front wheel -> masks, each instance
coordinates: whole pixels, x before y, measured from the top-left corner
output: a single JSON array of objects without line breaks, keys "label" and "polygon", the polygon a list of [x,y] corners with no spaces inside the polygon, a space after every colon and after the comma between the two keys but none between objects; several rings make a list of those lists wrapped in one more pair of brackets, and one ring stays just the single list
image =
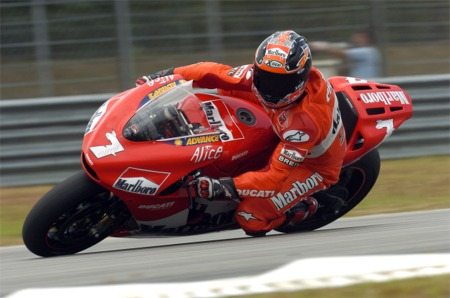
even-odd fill
[{"label": "front wheel", "polygon": [[285,226],[276,230],[287,233],[292,232],[311,231],[329,224],[342,216],[351,210],[365,198],[372,188],[378,177],[380,169],[380,158],[378,150],[374,149],[355,162],[345,167],[341,171],[340,178],[337,184],[328,189],[312,195],[317,198],[320,205],[321,198],[325,199],[330,194],[339,193],[342,189],[346,190],[347,195],[345,201],[345,205],[337,213],[331,212],[325,207],[319,208],[316,214],[309,219],[294,226]]},{"label": "front wheel", "polygon": [[32,209],[25,220],[22,231],[23,242],[29,250],[37,255],[45,257],[77,253],[99,242],[111,234],[118,225],[126,208],[121,201],[114,197],[105,189],[87,177],[85,173],[80,171],[56,186],[41,198]]}]

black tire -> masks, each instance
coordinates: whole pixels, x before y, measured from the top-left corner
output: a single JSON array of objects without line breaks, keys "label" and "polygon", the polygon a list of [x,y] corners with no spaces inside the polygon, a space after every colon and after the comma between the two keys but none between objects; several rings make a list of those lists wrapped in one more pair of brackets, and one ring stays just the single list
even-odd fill
[{"label": "black tire", "polygon": [[25,220],[22,231],[23,242],[29,250],[35,254],[44,257],[77,253],[99,242],[111,234],[116,226],[116,224],[110,215],[111,207],[114,203],[114,199],[107,190],[97,184],[80,171],[57,185],[40,199],[32,209]]},{"label": "black tire", "polygon": [[344,188],[348,191],[348,195],[345,201],[345,206],[340,209],[338,213],[330,212],[325,208],[319,208],[316,214],[311,218],[294,226],[287,226],[277,229],[278,231],[288,233],[294,232],[311,231],[327,225],[332,222],[341,217],[351,210],[365,198],[375,184],[379,174],[380,168],[380,158],[378,150],[375,149],[370,152],[354,163],[347,166],[342,169],[339,182],[334,186],[329,189],[316,194],[315,197],[317,196],[320,204],[320,197],[335,192],[340,188]]}]

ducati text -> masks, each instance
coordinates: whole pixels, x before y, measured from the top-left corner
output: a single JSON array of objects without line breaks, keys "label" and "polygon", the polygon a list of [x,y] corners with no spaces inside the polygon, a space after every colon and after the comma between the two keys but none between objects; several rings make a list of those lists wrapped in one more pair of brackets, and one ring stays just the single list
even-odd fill
[{"label": "ducati text", "polygon": [[266,190],[248,189],[237,189],[239,196],[245,196],[261,198],[267,198],[275,195],[275,191],[271,190]]}]

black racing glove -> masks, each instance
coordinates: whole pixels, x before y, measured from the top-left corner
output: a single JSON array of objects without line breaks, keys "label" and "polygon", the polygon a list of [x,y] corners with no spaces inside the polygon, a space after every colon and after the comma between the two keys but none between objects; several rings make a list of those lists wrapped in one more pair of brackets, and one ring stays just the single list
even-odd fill
[{"label": "black racing glove", "polygon": [[194,179],[194,184],[196,189],[197,195],[201,198],[209,200],[222,199],[229,199],[238,200],[239,198],[234,185],[232,178],[224,178],[216,179],[204,176]]},{"label": "black racing glove", "polygon": [[141,77],[136,80],[136,86],[138,86],[155,79],[166,76],[175,74],[174,73],[174,68],[172,67],[173,68],[169,68],[162,70],[158,71],[154,73],[144,76]]}]

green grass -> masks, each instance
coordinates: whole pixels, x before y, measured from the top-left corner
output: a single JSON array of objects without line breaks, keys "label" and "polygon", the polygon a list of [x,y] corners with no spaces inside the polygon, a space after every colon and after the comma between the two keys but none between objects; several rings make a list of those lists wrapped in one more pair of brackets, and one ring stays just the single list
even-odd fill
[{"label": "green grass", "polygon": [[6,188],[0,188],[0,245],[5,245],[22,244],[21,235],[21,231],[24,219],[31,208],[37,200],[51,188],[51,186],[34,186],[32,187]]},{"label": "green grass", "polygon": [[[410,159],[394,160],[383,160],[379,179],[371,192],[364,201],[346,216],[356,216],[369,214],[433,209],[450,208],[450,156],[435,156]],[[0,188],[0,245],[6,245],[21,244],[21,228],[26,215],[33,205],[43,194],[49,190],[51,186],[37,186],[39,187]]]},{"label": "green grass", "polygon": [[384,213],[445,208],[450,208],[450,156],[434,156],[409,159],[391,160],[382,160],[380,174],[378,180],[372,190],[363,202],[350,212],[349,215],[356,216],[377,213]]}]

